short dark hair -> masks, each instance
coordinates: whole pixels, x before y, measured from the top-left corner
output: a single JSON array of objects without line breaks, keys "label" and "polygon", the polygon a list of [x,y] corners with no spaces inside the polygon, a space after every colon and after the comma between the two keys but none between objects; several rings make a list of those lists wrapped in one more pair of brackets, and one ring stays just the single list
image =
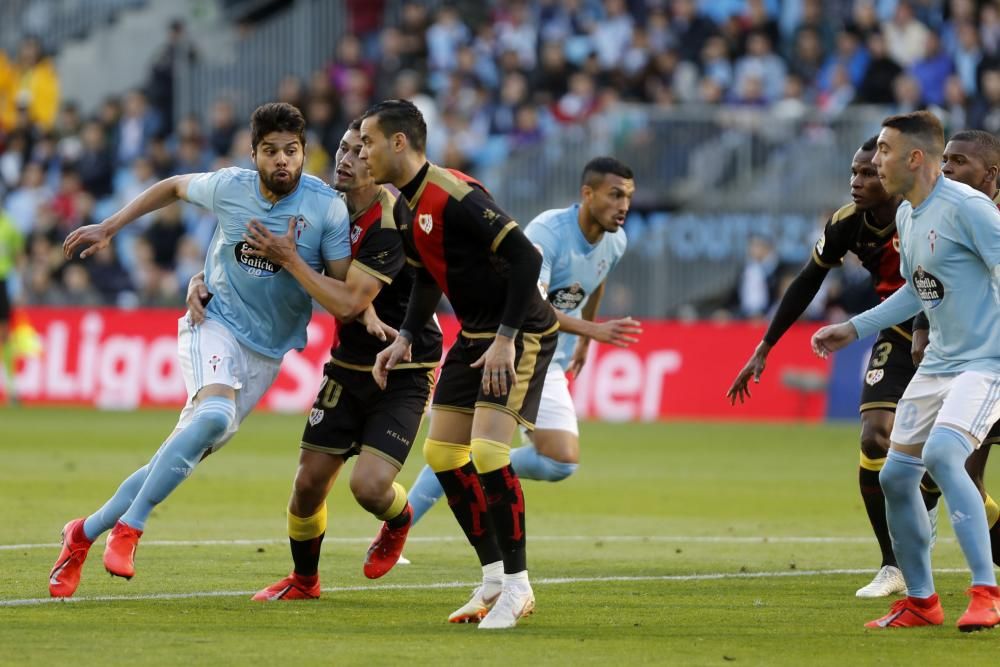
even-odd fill
[{"label": "short dark hair", "polygon": [[254,152],[262,139],[268,134],[274,132],[288,132],[296,134],[303,146],[306,142],[305,133],[305,120],[300,110],[291,104],[279,102],[264,104],[256,108],[251,117],[251,144]]},{"label": "short dark hair", "polygon": [[358,117],[351,121],[348,129],[352,131],[360,131],[362,123],[362,118]]},{"label": "short dark hair", "polygon": [[421,112],[411,101],[399,99],[388,99],[377,103],[370,107],[362,114],[361,119],[376,118],[383,133],[387,138],[397,133],[403,133],[412,147],[419,152],[425,151],[427,130],[426,124]]},{"label": "short dark hair", "polygon": [[591,159],[584,167],[581,177],[581,185],[589,185],[592,187],[598,184],[608,174],[613,174],[626,179],[634,179],[634,177],[632,169],[620,161],[612,157],[604,156]]},{"label": "short dark hair", "polygon": [[993,134],[989,132],[981,130],[965,130],[954,133],[948,141],[962,141],[971,143],[975,145],[979,156],[988,168],[992,166],[1000,166],[1000,140]]},{"label": "short dark hair", "polygon": [[902,134],[906,135],[927,153],[939,157],[943,154],[944,144],[944,131],[941,121],[931,112],[924,110],[904,114],[894,115],[883,120],[882,127],[895,129]]},{"label": "short dark hair", "polygon": [[866,152],[874,151],[877,147],[878,135],[873,135],[864,141],[859,150]]}]

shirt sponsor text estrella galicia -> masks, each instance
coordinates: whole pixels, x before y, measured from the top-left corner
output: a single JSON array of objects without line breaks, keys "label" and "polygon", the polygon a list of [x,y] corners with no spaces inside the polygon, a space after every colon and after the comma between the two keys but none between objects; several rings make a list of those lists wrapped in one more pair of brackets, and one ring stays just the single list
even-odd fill
[{"label": "shirt sponsor text estrella galicia", "polygon": [[945,294],[945,290],[940,280],[928,272],[926,272],[922,266],[918,265],[912,276],[912,283],[919,297],[926,303],[928,307],[933,309],[939,305]]},{"label": "shirt sponsor text estrella galicia", "polygon": [[241,241],[234,246],[235,255],[237,263],[242,269],[253,276],[262,277],[268,277],[272,276],[281,270],[280,266],[263,257],[256,256],[252,254],[253,248],[245,242]]},{"label": "shirt sponsor text estrella galicia", "polygon": [[567,287],[561,288],[549,292],[549,299],[552,306],[559,310],[568,312],[577,308],[585,298],[586,294],[579,282]]}]

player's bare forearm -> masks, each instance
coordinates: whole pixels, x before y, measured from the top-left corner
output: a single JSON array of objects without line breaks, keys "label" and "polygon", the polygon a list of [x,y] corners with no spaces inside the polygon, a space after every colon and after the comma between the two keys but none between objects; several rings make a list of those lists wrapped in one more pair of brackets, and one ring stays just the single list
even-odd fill
[{"label": "player's bare forearm", "polygon": [[349,269],[346,282],[319,273],[312,269],[297,253],[295,259],[291,260],[285,267],[307,292],[314,299],[326,310],[341,322],[351,322],[363,313],[372,303],[382,286],[381,281],[353,267]]},{"label": "player's bare forearm", "polygon": [[169,177],[154,184],[138,195],[124,207],[105,221],[109,226],[109,231],[113,234],[140,217],[147,214],[160,209],[186,196],[187,186],[191,178],[190,174]]},{"label": "player's bare forearm", "polygon": [[558,322],[560,331],[590,338],[595,337],[597,332],[597,325],[591,321],[571,316],[553,307]]},{"label": "player's bare forearm", "polygon": [[82,250],[80,257],[85,258],[106,247],[112,238],[119,230],[139,217],[163,207],[175,201],[185,193],[190,176],[184,175],[165,179],[151,186],[120,210],[100,223],[80,227],[72,231],[65,239],[63,245],[64,256],[69,260],[78,250]]}]

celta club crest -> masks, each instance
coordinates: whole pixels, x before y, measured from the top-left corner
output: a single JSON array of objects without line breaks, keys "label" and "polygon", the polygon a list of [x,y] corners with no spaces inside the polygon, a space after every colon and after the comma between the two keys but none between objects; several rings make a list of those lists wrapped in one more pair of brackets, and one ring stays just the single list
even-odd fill
[{"label": "celta club crest", "polygon": [[295,231],[296,241],[300,240],[302,234],[309,224],[303,216],[297,216],[296,219]]},{"label": "celta club crest", "polygon": [[214,374],[217,370],[217,366],[221,363],[221,358],[217,355],[213,354],[208,361],[208,362],[212,369]]},{"label": "celta club crest", "polygon": [[418,218],[418,224],[421,230],[425,232],[426,234],[430,234],[433,228],[433,218],[431,214],[420,214]]},{"label": "celta club crest", "polygon": [[932,254],[934,253],[937,236],[935,230],[931,229],[928,233],[927,238],[928,238],[930,250]]},{"label": "celta club crest", "polygon": [[608,266],[608,261],[605,259],[601,259],[598,264],[597,269],[597,275],[600,276],[607,270]]}]

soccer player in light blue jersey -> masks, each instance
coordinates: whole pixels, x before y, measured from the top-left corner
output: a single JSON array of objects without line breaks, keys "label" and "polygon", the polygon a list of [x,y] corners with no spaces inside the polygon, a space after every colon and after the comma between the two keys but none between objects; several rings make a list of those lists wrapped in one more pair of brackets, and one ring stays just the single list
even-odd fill
[{"label": "soccer player in light blue jersey", "polygon": [[[576,410],[568,387],[567,372],[577,375],[585,363],[591,339],[627,348],[641,332],[638,322],[630,318],[617,319],[598,323],[594,322],[609,274],[625,253],[627,241],[623,226],[635,189],[632,170],[613,157],[597,157],[586,164],[581,179],[581,202],[564,209],[551,209],[540,214],[526,227],[525,234],[543,255],[539,283],[556,312],[560,327],[558,347],[546,375],[537,419],[528,444],[511,451],[511,465],[521,478],[556,482],[568,477],[578,468],[579,444]],[[414,524],[442,496],[443,490],[431,468],[425,465],[410,492]]]},{"label": "soccer player in light blue jersey", "polygon": [[55,597],[71,597],[79,583],[81,569],[93,540],[111,528],[103,560],[108,573],[126,578],[134,576],[134,554],[150,512],[188,476],[201,459],[224,445],[276,378],[282,357],[289,349],[303,349],[313,304],[305,289],[286,271],[257,254],[244,238],[249,224],[254,219],[278,235],[285,235],[294,224],[297,250],[311,268],[344,280],[350,264],[349,217],[345,204],[335,191],[315,177],[302,175],[305,146],[305,120],[297,108],[280,102],[258,106],[251,118],[251,155],[257,170],[230,168],[210,173],[179,175],[160,181],[102,223],[78,228],[65,239],[64,252],[68,259],[79,250],[84,258],[107,246],[115,234],[137,218],[182,198],[212,211],[220,220],[206,258],[205,275],[210,297],[202,324],[195,324],[187,314],[179,320],[178,349],[188,397],[176,428],[148,463],[129,476],[104,506],[89,516],[68,522],[63,531],[63,548],[50,575],[50,594]]},{"label": "soccer player in light blue jersey", "polygon": [[1000,594],[992,565],[986,513],[980,493],[964,467],[967,458],[980,444],[1000,414],[1000,272],[1000,211],[986,195],[964,184],[944,178],[940,170],[945,138],[940,121],[930,112],[920,111],[884,119],[873,161],[887,192],[904,197],[896,215],[900,241],[901,273],[907,284],[879,305],[845,323],[821,328],[813,337],[813,350],[823,357],[853,341],[924,312],[930,323],[930,347],[898,404],[888,459],[880,474],[893,548],[907,586],[907,597],[893,604],[888,614],[865,625],[874,628],[940,625],[945,617],[933,581],[929,548],[930,526],[918,485],[926,470],[937,482],[947,503],[953,528],[971,572],[970,605],[957,622],[958,629],[968,632],[1000,625]]}]

